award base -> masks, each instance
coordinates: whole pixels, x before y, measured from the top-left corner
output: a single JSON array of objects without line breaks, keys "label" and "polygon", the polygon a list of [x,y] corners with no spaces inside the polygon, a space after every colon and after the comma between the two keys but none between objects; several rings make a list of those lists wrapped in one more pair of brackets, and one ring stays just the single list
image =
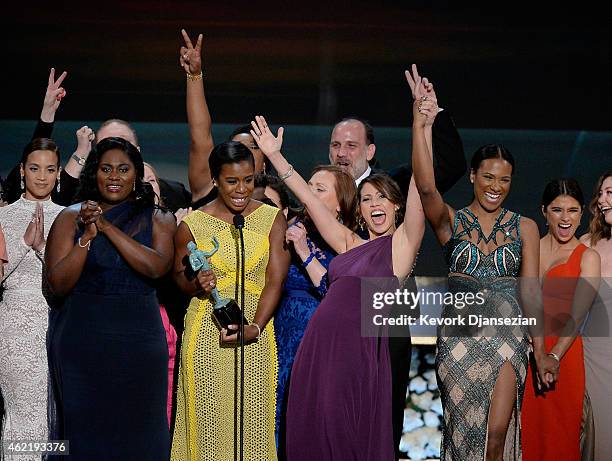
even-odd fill
[{"label": "award base", "polygon": [[228,335],[232,335],[238,332],[240,330],[233,330],[228,328],[229,325],[235,325],[239,326],[241,319],[245,326],[249,324],[243,315],[238,305],[235,300],[229,298],[225,304],[220,307],[213,307],[212,319],[219,330],[226,329]]}]

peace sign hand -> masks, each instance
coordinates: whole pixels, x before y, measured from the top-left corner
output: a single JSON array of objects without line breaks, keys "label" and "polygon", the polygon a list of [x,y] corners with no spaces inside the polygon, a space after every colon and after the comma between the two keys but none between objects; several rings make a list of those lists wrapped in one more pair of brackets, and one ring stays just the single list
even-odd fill
[{"label": "peace sign hand", "polygon": [[424,78],[419,75],[418,70],[416,64],[412,64],[411,68],[412,72],[407,70],[405,72],[406,79],[410,87],[412,92],[413,100],[418,100],[426,96],[430,100],[432,99],[437,101],[437,97],[432,85],[427,78]]},{"label": "peace sign hand", "polygon": [[59,107],[62,99],[66,96],[67,92],[61,85],[63,81],[67,76],[67,72],[65,70],[55,81],[55,69],[51,68],[48,80],[48,84],[44,99],[43,108],[41,114],[41,119],[45,122],[50,123],[54,121],[55,113]]},{"label": "peace sign hand", "polygon": [[202,61],[201,52],[203,35],[199,34],[195,48],[186,31],[182,28],[181,33],[186,44],[180,48],[180,57],[179,55],[180,66],[188,73],[194,75],[199,75],[202,71]]}]

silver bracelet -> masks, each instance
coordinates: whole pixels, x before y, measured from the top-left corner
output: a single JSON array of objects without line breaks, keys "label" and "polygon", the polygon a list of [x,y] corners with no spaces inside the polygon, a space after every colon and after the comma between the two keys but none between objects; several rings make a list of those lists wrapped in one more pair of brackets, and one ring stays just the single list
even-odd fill
[{"label": "silver bracelet", "polygon": [[282,182],[283,181],[287,179],[294,173],[294,169],[292,165],[290,163],[289,165],[289,170],[285,173],[279,176],[279,178]]},{"label": "silver bracelet", "polygon": [[87,248],[87,251],[89,251],[91,243],[91,239],[87,241],[87,243],[85,245],[81,244],[81,237],[79,237],[77,242],[79,246],[79,247],[83,248]]},{"label": "silver bracelet", "polygon": [[257,328],[258,332],[256,339],[258,340],[260,338],[261,334],[261,330],[260,326],[256,323],[255,324],[254,322],[250,324],[254,326]]},{"label": "silver bracelet", "polygon": [[560,363],[560,359],[558,355],[552,352],[548,352],[550,353],[547,353],[547,355],[552,357]]}]

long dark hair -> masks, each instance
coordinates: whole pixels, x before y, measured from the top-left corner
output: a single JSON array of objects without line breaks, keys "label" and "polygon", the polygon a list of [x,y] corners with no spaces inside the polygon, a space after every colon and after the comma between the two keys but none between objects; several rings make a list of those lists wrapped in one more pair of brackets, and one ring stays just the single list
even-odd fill
[{"label": "long dark hair", "polygon": [[144,176],[144,163],[140,151],[128,141],[122,138],[116,137],[110,137],[102,140],[94,147],[88,157],[80,176],[79,188],[76,195],[76,202],[88,200],[101,201],[101,195],[97,185],[97,173],[100,161],[103,155],[109,150],[116,149],[125,153],[133,164],[136,170],[135,187],[135,191],[131,193],[139,210],[149,206],[154,206],[155,200],[155,195],[151,185],[143,180]]},{"label": "long dark hair", "polygon": [[61,156],[60,151],[56,143],[51,138],[35,138],[28,143],[23,149],[20,161],[9,173],[2,184],[2,199],[10,204],[19,199],[23,191],[21,187],[21,176],[20,167],[26,165],[29,156],[32,152],[40,150],[54,152],[57,156],[57,166],[60,167],[61,161]]},{"label": "long dark hair", "polygon": [[591,243],[591,246],[595,246],[598,242],[598,241],[603,239],[608,240],[612,237],[611,227],[605,220],[605,216],[601,211],[598,204],[599,198],[599,193],[604,181],[609,177],[612,177],[612,170],[609,170],[599,177],[595,187],[593,193],[589,206],[589,210],[592,216],[589,226],[589,230]]},{"label": "long dark hair", "polygon": [[584,196],[579,184],[575,178],[558,178],[550,181],[545,187],[541,202],[542,208],[546,209],[550,203],[560,196],[565,195],[572,197],[578,202],[581,208],[584,208]]},{"label": "long dark hair", "polygon": [[[359,185],[357,192],[359,203],[361,203],[361,193],[365,184],[372,184],[376,190],[382,193],[390,202],[399,207],[395,215],[395,222],[396,226],[403,221],[405,210],[405,204],[404,197],[397,183],[386,173],[376,173],[363,179]],[[357,209],[358,219],[362,217],[358,206]]]}]

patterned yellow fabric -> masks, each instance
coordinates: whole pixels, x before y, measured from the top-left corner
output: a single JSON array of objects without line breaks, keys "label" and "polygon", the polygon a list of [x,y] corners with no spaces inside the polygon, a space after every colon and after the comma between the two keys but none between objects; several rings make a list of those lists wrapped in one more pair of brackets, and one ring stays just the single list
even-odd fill
[{"label": "patterned yellow fabric", "polygon": [[[171,456],[172,461],[234,460],[234,369],[235,359],[239,370],[240,353],[238,348],[219,347],[219,332],[211,319],[212,303],[209,299],[201,299],[193,297],[185,318],[178,388],[176,417]],[[275,396],[277,381],[277,357],[272,319],[262,333],[258,342],[245,347],[244,460],[277,460],[274,435]],[[201,211],[196,211],[184,218],[200,250],[209,251],[213,248],[211,237],[216,236],[221,247],[209,260],[217,278],[217,287],[221,296],[236,299],[237,258],[236,253],[238,239],[237,232],[233,226]],[[269,254],[269,234],[278,210],[267,205],[262,205],[245,218],[244,234],[245,246],[245,315],[249,323],[253,320],[261,293],[265,284],[265,275]]]}]

